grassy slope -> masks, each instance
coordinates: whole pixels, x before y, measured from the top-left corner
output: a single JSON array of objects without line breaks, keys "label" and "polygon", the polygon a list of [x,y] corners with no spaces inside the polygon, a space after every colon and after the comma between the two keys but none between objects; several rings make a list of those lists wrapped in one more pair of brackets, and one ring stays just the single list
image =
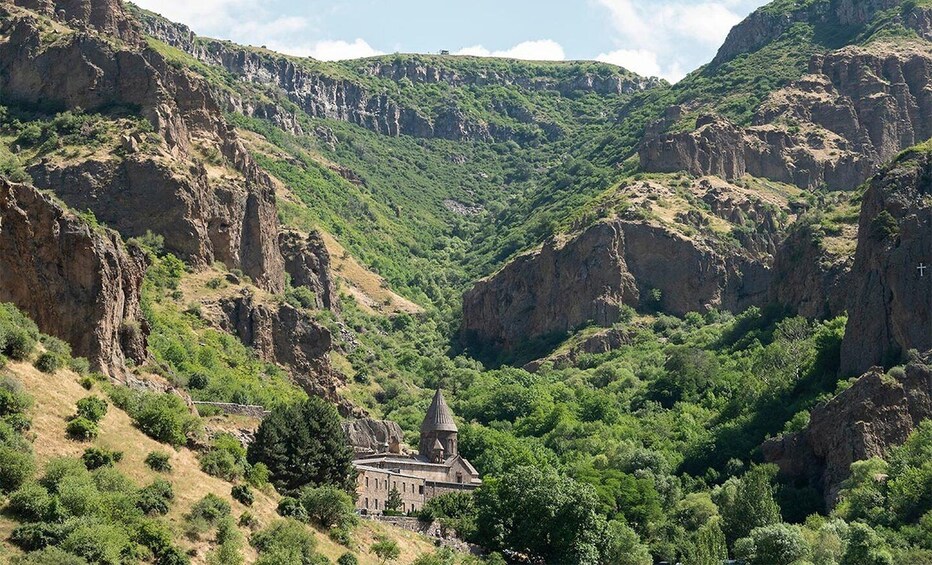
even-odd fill
[{"label": "grassy slope", "polygon": [[[100,391],[89,392],[78,385],[78,376],[70,371],[61,371],[54,375],[44,374],[27,363],[11,363],[3,371],[19,381],[36,400],[31,412],[35,454],[39,467],[50,459],[63,456],[80,457],[86,447],[92,445],[125,452],[123,460],[115,467],[142,486],[159,477],[172,481],[176,498],[167,519],[186,549],[193,546],[182,537],[183,516],[195,502],[211,491],[231,504],[235,518],[248,508],[233,500],[230,494],[231,484],[201,471],[196,453],[185,448],[174,451],[168,446],[151,439],[134,427],[128,415],[112,406],[100,424],[101,434],[94,442],[77,442],[67,439],[64,430],[66,419],[74,413],[76,400]],[[364,521],[354,534],[360,549],[358,555],[361,564],[374,565],[380,562],[368,549],[377,534],[384,533],[397,541],[402,550],[401,563],[410,563],[420,554],[432,551],[433,546],[427,538],[399,529]],[[256,516],[263,527],[276,518],[277,497],[257,491],[255,504],[247,509]],[[167,475],[151,471],[143,462],[147,454],[152,450],[171,451],[173,471]],[[329,539],[325,532],[317,531],[318,550],[333,561],[348,550]],[[0,534],[4,550],[15,554],[15,549],[5,541],[15,524],[6,517],[0,519]],[[200,544],[194,563],[204,563],[206,545]],[[255,552],[247,546],[246,555],[249,562],[255,558]],[[243,528],[243,534],[248,536],[250,532]]]}]

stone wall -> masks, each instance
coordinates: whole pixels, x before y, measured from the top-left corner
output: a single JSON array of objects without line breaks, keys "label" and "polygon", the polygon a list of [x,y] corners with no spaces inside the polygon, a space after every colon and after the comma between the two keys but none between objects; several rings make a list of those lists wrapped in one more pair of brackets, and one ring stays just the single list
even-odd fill
[{"label": "stone wall", "polygon": [[223,414],[236,415],[262,419],[271,412],[259,405],[246,405],[230,403],[199,401],[194,401],[195,408],[204,406],[219,409]]}]

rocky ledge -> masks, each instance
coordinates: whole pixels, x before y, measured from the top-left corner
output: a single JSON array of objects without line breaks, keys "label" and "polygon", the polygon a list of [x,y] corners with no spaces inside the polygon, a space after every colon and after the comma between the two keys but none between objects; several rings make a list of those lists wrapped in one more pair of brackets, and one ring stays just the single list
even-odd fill
[{"label": "rocky ledge", "polygon": [[828,508],[836,502],[841,483],[849,476],[850,463],[876,456],[883,457],[889,448],[901,444],[922,420],[932,417],[932,369],[919,361],[907,366],[904,372],[888,376],[879,368],[873,368],[859,378],[854,384],[827,403],[812,410],[809,424],[804,430],[769,440],[762,445],[763,455],[768,462],[776,463],[785,476],[808,481],[822,490]]},{"label": "rocky ledge", "polygon": [[10,183],[0,179],[0,301],[14,303],[36,321],[41,331],[59,337],[71,345],[75,355],[86,357],[96,369],[114,376],[122,375],[127,358],[141,363],[145,358],[145,328],[140,308],[140,289],[146,266],[142,252],[131,247],[127,250],[117,233],[92,226],[31,186]]}]

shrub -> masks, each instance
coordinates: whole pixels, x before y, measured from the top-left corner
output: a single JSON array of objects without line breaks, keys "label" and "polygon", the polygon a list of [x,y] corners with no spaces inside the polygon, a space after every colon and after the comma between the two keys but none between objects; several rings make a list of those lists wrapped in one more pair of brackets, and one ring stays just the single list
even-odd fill
[{"label": "shrub", "polygon": [[57,544],[64,538],[65,533],[62,524],[42,523],[26,524],[18,527],[13,530],[9,538],[12,543],[24,551],[33,551]]},{"label": "shrub", "polygon": [[269,482],[269,471],[267,466],[263,463],[260,462],[253,465],[248,466],[245,473],[245,480],[252,486],[260,489],[266,486]]},{"label": "shrub", "polygon": [[97,423],[106,415],[108,408],[107,402],[99,397],[95,396],[88,396],[77,401],[77,415],[93,422]]},{"label": "shrub", "polygon": [[89,474],[79,475],[70,475],[63,478],[58,485],[58,500],[63,508],[71,515],[76,517],[89,516],[101,510],[103,501],[100,493]]},{"label": "shrub", "polygon": [[248,528],[252,530],[258,527],[259,523],[257,518],[248,510],[242,513],[239,518],[237,523],[240,527],[244,527]]},{"label": "shrub", "polygon": [[121,565],[123,552],[128,549],[131,543],[126,533],[119,527],[107,524],[80,524],[64,539],[61,545],[62,549],[85,558],[90,562],[101,565]]},{"label": "shrub", "polygon": [[254,494],[248,485],[234,485],[231,490],[231,496],[240,503],[247,506],[251,506],[254,501]]},{"label": "shrub", "polygon": [[231,481],[238,479],[242,476],[242,468],[238,466],[235,457],[228,451],[213,449],[199,455],[201,469],[207,474]]},{"label": "shrub", "polygon": [[99,433],[99,429],[96,423],[84,417],[76,417],[68,423],[66,429],[67,435],[73,439],[83,441],[87,441],[96,438]]},{"label": "shrub", "polygon": [[141,489],[137,495],[135,506],[147,514],[167,514],[170,509],[170,504],[174,497],[172,484],[162,479],[156,479],[153,483]]},{"label": "shrub", "polygon": [[36,522],[45,520],[49,513],[52,504],[52,500],[46,488],[36,483],[26,483],[11,495],[8,504],[9,511],[15,516],[25,521]]},{"label": "shrub", "polygon": [[299,500],[286,496],[281,498],[277,507],[278,514],[284,517],[294,519],[303,522],[309,522],[309,517],[306,510]]},{"label": "shrub", "polygon": [[91,470],[106,466],[110,466],[117,462],[121,461],[123,456],[123,452],[109,450],[92,446],[86,449],[82,456],[82,460],[87,468]]},{"label": "shrub", "polygon": [[83,376],[88,374],[90,371],[90,365],[89,361],[85,358],[81,357],[77,357],[71,359],[69,363],[69,368],[76,373]]},{"label": "shrub", "polygon": [[28,452],[21,451],[7,446],[0,446],[0,491],[7,492],[11,492],[21,487],[32,475],[35,469],[32,454]]},{"label": "shrub", "polygon": [[168,453],[159,451],[151,451],[146,457],[144,463],[151,469],[158,472],[169,472],[172,470],[172,466],[170,462],[170,456]]},{"label": "shrub", "polygon": [[3,350],[3,354],[14,360],[21,361],[28,359],[35,347],[37,341],[31,335],[22,329],[16,328],[6,336],[6,342]]},{"label": "shrub", "polygon": [[140,429],[154,439],[176,446],[184,444],[187,438],[187,434],[193,430],[196,424],[196,418],[190,414],[183,400],[179,397],[168,393],[161,394],[145,393],[140,400],[138,410],[131,411],[131,415]]},{"label": "shrub", "polygon": [[400,555],[400,549],[395,541],[384,535],[380,535],[376,537],[376,541],[370,548],[372,552],[376,554],[383,563],[397,559]]},{"label": "shrub", "polygon": [[209,493],[191,507],[191,511],[184,517],[190,526],[190,530],[194,533],[201,533],[208,530],[210,527],[217,526],[222,519],[230,516],[231,511],[230,504],[212,493]]},{"label": "shrub", "polygon": [[49,352],[42,352],[33,364],[39,370],[45,373],[52,374],[56,372],[63,367],[64,363],[63,359],[57,355]]},{"label": "shrub", "polygon": [[351,524],[355,515],[353,501],[350,495],[343,491],[334,487],[325,486],[314,488],[306,488],[301,491],[300,501],[307,513],[309,519],[322,527],[327,528],[339,525]]},{"label": "shrub", "polygon": [[358,565],[359,561],[355,554],[347,552],[339,557],[337,561],[337,565]]},{"label": "shrub", "polygon": [[85,477],[89,475],[88,471],[80,459],[64,457],[50,460],[45,466],[45,472],[38,482],[52,493],[57,493],[60,485],[65,479],[71,476],[78,476]]},{"label": "shrub", "polygon": [[293,520],[286,519],[277,521],[252,535],[250,542],[259,554],[260,558],[257,562],[268,565],[283,563],[299,565],[312,565],[317,562],[315,553],[316,541],[312,533],[303,525]]}]

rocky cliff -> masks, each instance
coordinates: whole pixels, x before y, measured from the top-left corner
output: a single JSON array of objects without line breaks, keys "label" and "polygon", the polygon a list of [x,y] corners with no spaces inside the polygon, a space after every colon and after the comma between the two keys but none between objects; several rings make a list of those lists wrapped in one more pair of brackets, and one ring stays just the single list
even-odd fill
[{"label": "rocky cliff", "polygon": [[859,222],[857,247],[851,272],[847,303],[849,316],[841,352],[841,371],[845,374],[856,374],[873,365],[897,363],[911,348],[923,352],[932,349],[932,270],[921,268],[932,266],[932,153],[925,147],[906,153],[873,179],[863,197]]},{"label": "rocky cliff", "polygon": [[[79,209],[89,209],[129,238],[149,230],[164,235],[169,248],[197,265],[219,260],[250,275],[260,285],[270,290],[281,290],[285,281],[279,248],[274,193],[269,178],[254,163],[202,81],[168,64],[156,51],[117,43],[93,30],[62,28],[53,34],[44,33],[49,23],[31,12],[11,7],[0,9],[0,33],[7,39],[0,43],[0,84],[5,102],[33,107],[107,112],[115,108],[133,111],[147,119],[160,137],[160,148],[155,156],[138,155],[138,141],[129,138],[122,153],[64,163],[41,161],[30,167],[41,187],[57,191],[67,203]],[[226,172],[210,176],[198,156],[206,152],[218,155]]]},{"label": "rocky cliff", "polygon": [[812,319],[824,319],[842,315],[846,310],[848,277],[853,259],[849,255],[829,252],[823,244],[823,236],[812,224],[802,224],[794,227],[778,247],[774,255],[772,283],[769,294],[770,301],[787,307],[799,315]]},{"label": "rocky cliff", "polygon": [[641,167],[650,172],[687,171],[695,175],[716,175],[726,179],[736,179],[746,174],[792,184],[807,189],[826,187],[832,190],[853,190],[899,151],[932,136],[932,95],[927,88],[932,74],[932,46],[923,41],[901,43],[873,43],[866,47],[849,47],[823,55],[816,55],[810,62],[809,74],[772,94],[756,113],[752,127],[739,127],[720,117],[704,116],[697,121],[696,130],[655,136],[647,139],[639,149]]},{"label": "rocky cliff", "polygon": [[769,440],[763,444],[762,451],[766,460],[777,464],[785,476],[807,480],[821,488],[828,506],[834,506],[841,483],[848,477],[851,463],[876,456],[883,457],[889,448],[901,444],[922,420],[932,417],[932,368],[918,362],[907,366],[904,373],[893,376],[884,375],[881,368],[873,368],[862,376],[849,388],[827,403],[812,409],[809,425],[802,431]]},{"label": "rocky cliff", "polygon": [[397,445],[400,453],[404,445],[404,432],[396,422],[389,420],[377,420],[370,418],[362,418],[344,421],[342,425],[343,430],[347,437],[348,443],[359,453],[376,453],[389,451],[393,445]]},{"label": "rocky cliff", "polygon": [[[250,83],[274,87],[281,95],[310,116],[346,121],[388,136],[406,135],[454,140],[510,140],[524,135],[509,127],[490,123],[469,115],[451,102],[428,110],[404,103],[400,98],[366,85],[366,81],[347,78],[346,69],[331,68],[315,60],[284,56],[272,52],[239,46],[229,42],[196,37],[186,26],[169,22],[154,14],[139,10],[137,15],[147,34],[185,52],[204,63],[222,68]],[[552,90],[567,96],[589,92],[604,96],[628,94],[660,86],[664,82],[655,78],[645,78],[605,64],[599,73],[580,69],[557,77],[481,69],[456,69],[420,56],[403,56],[392,60],[376,59],[360,61],[354,70],[359,78],[374,77],[395,82],[408,81],[415,84],[443,83],[454,87],[481,86],[514,86],[530,90]],[[231,105],[241,112],[270,119],[293,132],[297,127],[284,109],[243,99],[230,99]],[[492,109],[524,123],[536,123],[536,117],[525,108],[512,105]],[[541,128],[549,136],[559,135],[559,128],[551,123],[540,123]]]},{"label": "rocky cliff", "polygon": [[264,302],[246,289],[240,295],[221,299],[218,304],[221,317],[214,321],[221,329],[239,337],[244,344],[254,349],[261,359],[281,365],[288,368],[293,380],[309,394],[323,397],[337,404],[343,416],[355,412],[352,404],[340,397],[336,390],[343,384],[341,375],[332,369],[328,355],[333,345],[333,336],[327,328],[314,321],[306,311],[284,304]]},{"label": "rocky cliff", "polygon": [[[741,252],[723,253],[702,237],[690,238],[665,227],[644,221],[617,219],[598,223],[565,242],[547,241],[541,250],[518,257],[493,276],[479,282],[463,296],[463,334],[467,340],[509,349],[525,341],[571,330],[589,323],[605,326],[618,321],[622,305],[637,306],[660,306],[664,311],[679,315],[712,307],[739,310],[761,299],[766,293],[770,270],[765,264]],[[660,305],[651,304],[658,290]]]},{"label": "rocky cliff", "polygon": [[[820,28],[826,26],[852,29],[861,27],[870,22],[881,12],[893,8],[903,8],[901,0],[819,0],[814,2],[794,3],[790,10],[782,10],[772,5],[763,6],[731,29],[710,66],[719,66],[742,54],[755,51],[777,39],[795,24],[804,23]],[[928,9],[914,5],[908,9],[903,9],[892,17],[897,22],[927,38],[931,37],[927,23]]]},{"label": "rocky cliff", "polygon": [[124,247],[119,236],[113,232],[92,226],[31,186],[10,183],[0,179],[0,301],[12,302],[34,319],[42,331],[68,341],[76,355],[88,358],[95,368],[107,374],[120,375],[128,358],[141,363],[146,358],[144,326],[140,309],[140,289],[146,265],[141,251]]},{"label": "rocky cliff", "polygon": [[306,235],[293,231],[281,231],[279,238],[280,247],[285,263],[285,271],[291,276],[291,284],[296,287],[305,286],[314,293],[317,302],[316,307],[335,311],[339,311],[339,303],[329,253],[320,234],[316,232]]}]

